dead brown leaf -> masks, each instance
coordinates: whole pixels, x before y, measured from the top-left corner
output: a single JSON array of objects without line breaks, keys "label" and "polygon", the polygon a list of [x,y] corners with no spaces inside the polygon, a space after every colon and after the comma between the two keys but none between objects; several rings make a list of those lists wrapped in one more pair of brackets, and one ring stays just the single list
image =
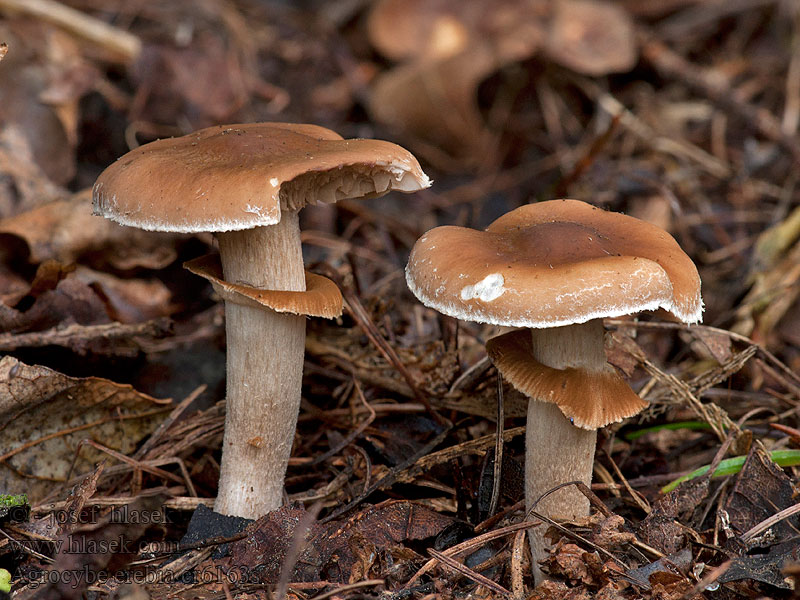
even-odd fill
[{"label": "dead brown leaf", "polygon": [[38,272],[44,272],[42,277],[36,279],[35,295],[25,296],[31,300],[31,305],[19,308],[9,308],[0,315],[0,329],[6,332],[39,331],[57,326],[63,323],[76,323],[87,325],[110,322],[104,303],[94,290],[73,276],[67,276],[61,279],[56,278],[62,275],[59,263],[47,261]]},{"label": "dead brown leaf", "polygon": [[[409,540],[423,540],[435,536],[452,523],[453,519],[408,501],[386,501],[365,509],[344,521],[336,521],[313,526],[306,545],[299,557],[291,581],[308,581],[325,580],[343,583],[354,581],[368,572],[378,557],[377,553]],[[254,567],[259,579],[264,582],[276,581],[296,526],[305,511],[300,508],[283,508],[264,516],[248,528],[248,537],[231,545],[234,564]]]},{"label": "dead brown leaf", "polygon": [[77,46],[69,35],[40,21],[19,19],[4,22],[0,28],[0,34],[15,46],[15,51],[4,63],[0,73],[0,126],[4,129],[12,127],[21,132],[30,149],[33,161],[40,167],[50,181],[63,186],[74,176],[76,170],[74,153],[77,124],[76,118],[78,96],[57,105],[45,99],[47,90],[56,79],[64,78],[79,63],[91,69],[80,57]]},{"label": "dead brown leaf", "polygon": [[[158,400],[138,392],[128,385],[123,385],[99,378],[72,378],[42,366],[29,366],[10,356],[0,359],[0,413],[3,417],[0,427],[0,489],[25,491],[34,503],[53,491],[55,482],[64,481],[70,469],[78,442],[89,436],[123,453],[130,453],[144,436],[152,432],[169,409],[169,400]],[[89,448],[80,450],[74,469],[75,474],[88,471],[103,455]]]},{"label": "dead brown leaf", "polygon": [[562,582],[547,579],[538,586],[527,600],[592,600],[593,596],[590,591],[583,587],[570,588]]},{"label": "dead brown leaf", "polygon": [[688,528],[682,525],[707,496],[709,484],[708,478],[699,478],[682,483],[678,488],[658,499],[652,506],[652,510],[639,525],[638,531],[642,540],[647,544],[666,554],[672,554],[678,552],[685,544],[685,536]]},{"label": "dead brown leaf", "polygon": [[7,217],[32,208],[44,203],[62,198],[67,195],[66,191],[53,183],[35,162],[29,143],[18,126],[14,125],[0,126],[0,172],[5,176],[0,179],[0,218]]},{"label": "dead brown leaf", "polygon": [[97,488],[97,483],[105,467],[105,462],[101,462],[97,467],[78,484],[74,486],[67,500],[67,505],[64,511],[64,518],[60,520],[59,534],[64,534],[68,530],[72,530],[80,522],[82,510],[89,498],[93,496]]},{"label": "dead brown leaf", "polygon": [[636,342],[633,338],[626,334],[624,330],[614,332],[606,336],[605,343],[606,356],[609,363],[623,372],[626,376],[630,377],[638,365],[647,357],[645,352]]},{"label": "dead brown leaf", "polygon": [[[596,583],[593,576],[589,561],[592,554],[573,543],[564,543],[561,540],[552,551],[547,563],[549,572],[553,575],[560,576],[572,582],[580,582],[586,585],[593,585]],[[595,552],[594,557],[599,559]]]},{"label": "dead brown leaf", "polygon": [[146,46],[135,67],[135,76],[139,84],[139,94],[135,102],[135,113],[134,118],[157,123],[173,123],[181,116],[190,120],[197,129],[227,120],[249,98],[249,90],[245,89],[240,68],[235,55],[216,34],[203,31],[194,36],[190,44],[184,47],[157,45]]},{"label": "dead brown leaf", "polygon": [[[735,484],[725,503],[724,510],[732,532],[738,537],[774,514],[796,503],[796,491],[791,479],[777,464],[773,462],[760,444],[753,444],[742,468],[736,476]],[[749,545],[768,547],[795,537],[800,526],[800,520],[796,515],[777,523],[752,541]],[[741,550],[739,539],[728,539],[728,546],[734,550]]]},{"label": "dead brown leaf", "polygon": [[592,529],[592,541],[596,544],[607,550],[611,550],[631,543],[635,541],[636,537],[633,533],[624,530],[625,524],[625,518],[615,514],[605,517],[600,513],[594,513],[593,518],[599,521]]},{"label": "dead brown leaf", "polygon": [[691,333],[703,346],[706,350],[719,364],[723,364],[730,360],[732,356],[732,344],[730,336],[711,330],[703,328],[693,328]]},{"label": "dead brown leaf", "polygon": [[157,279],[122,279],[110,274],[97,271],[84,267],[77,267],[75,277],[98,292],[107,304],[107,312],[112,320],[123,323],[138,323],[160,317],[168,316],[172,311],[171,292],[164,283]]},{"label": "dead brown leaf", "polygon": [[29,252],[28,261],[36,265],[50,258],[65,263],[75,262],[79,258],[91,254],[99,261],[109,264],[117,269],[126,270],[138,267],[160,269],[174,261],[176,257],[175,242],[180,236],[170,234],[147,232],[134,228],[122,226],[91,214],[91,190],[86,189],[73,195],[68,199],[56,201],[12,217],[0,220],[0,233],[15,237],[26,244]]}]

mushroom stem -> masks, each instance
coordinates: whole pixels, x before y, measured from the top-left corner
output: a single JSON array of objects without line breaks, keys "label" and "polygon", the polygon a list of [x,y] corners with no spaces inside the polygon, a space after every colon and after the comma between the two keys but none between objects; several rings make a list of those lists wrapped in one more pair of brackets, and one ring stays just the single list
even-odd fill
[{"label": "mushroom stem", "polygon": [[[227,406],[219,487],[214,509],[218,513],[255,519],[281,506],[284,478],[292,446],[301,395],[305,331],[305,317],[226,302],[227,360]],[[302,291],[306,288],[297,212],[284,212],[281,222],[272,226],[217,234],[225,280],[262,289]]]},{"label": "mushroom stem", "polygon": [[[588,430],[575,427],[561,412],[555,404],[529,399],[526,435],[526,504],[529,511],[541,496],[562,483],[579,480],[589,485],[591,481],[596,440],[596,430]],[[544,365],[558,369],[570,367],[602,372],[606,367],[602,319],[595,319],[586,323],[547,329],[531,329],[534,358]],[[589,500],[573,486],[568,486],[550,494],[535,505],[536,512],[555,520],[571,520],[589,514]],[[533,560],[533,573],[537,584],[544,578],[537,562],[547,558],[549,546],[544,539],[546,524],[529,530],[529,538]]]}]

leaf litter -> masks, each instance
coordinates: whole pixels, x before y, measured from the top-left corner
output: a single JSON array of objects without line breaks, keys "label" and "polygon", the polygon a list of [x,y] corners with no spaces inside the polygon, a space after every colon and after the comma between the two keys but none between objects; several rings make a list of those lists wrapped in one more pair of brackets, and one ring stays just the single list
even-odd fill
[{"label": "leaf litter", "polygon": [[[394,3],[173,2],[103,7],[85,1],[43,2],[51,11],[0,2],[0,203],[0,375],[2,492],[29,494],[25,511],[9,510],[0,519],[0,565],[11,572],[15,597],[187,598],[468,597],[655,599],[790,597],[799,577],[798,469],[772,463],[770,454],[798,447],[800,381],[800,304],[797,293],[798,212],[799,26],[790,6],[752,1],[715,6],[690,3],[506,0],[489,12],[481,2],[406,3],[408,10],[389,19],[391,36],[380,33],[380,14]],[[402,141],[423,158],[437,186],[417,196],[320,207],[302,236],[316,269],[338,281],[349,308],[336,324],[309,321],[303,403],[286,483],[287,504],[234,536],[181,546],[193,510],[214,504],[224,417],[224,323],[213,290],[179,268],[214,245],[210,237],[147,234],[91,216],[88,189],[101,168],[140,143],[218,123],[258,120],[316,122],[344,134]],[[497,380],[482,349],[493,328],[451,321],[417,305],[404,287],[402,268],[414,239],[438,223],[481,227],[523,202],[563,195],[641,216],[669,229],[700,267],[706,301],[705,326],[687,327],[648,316],[608,321],[607,356],[651,405],[642,415],[602,431],[592,490],[594,513],[586,520],[552,525],[525,514],[521,490],[525,397],[504,388],[503,461],[497,514],[489,514],[495,474]],[[524,533],[527,526],[548,527],[554,548],[542,567],[550,578],[534,590]],[[740,472],[720,478],[696,477],[663,494],[661,488],[682,475],[737,455],[746,457]],[[65,586],[64,573],[87,574]],[[89,574],[119,575],[89,582]]]}]

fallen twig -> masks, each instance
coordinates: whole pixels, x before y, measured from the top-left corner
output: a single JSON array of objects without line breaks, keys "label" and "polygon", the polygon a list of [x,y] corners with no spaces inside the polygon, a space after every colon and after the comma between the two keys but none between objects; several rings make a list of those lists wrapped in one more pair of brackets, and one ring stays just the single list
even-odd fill
[{"label": "fallen twig", "polygon": [[0,351],[9,352],[24,348],[50,346],[58,346],[81,350],[89,342],[100,340],[115,340],[140,336],[155,337],[161,337],[169,333],[172,327],[172,320],[165,318],[161,318],[140,323],[126,324],[117,322],[95,325],[88,325],[72,324],[64,326],[59,326],[44,331],[15,334],[11,333],[0,334]]},{"label": "fallen twig", "polygon": [[53,0],[0,0],[0,11],[20,13],[40,19],[67,30],[79,37],[101,46],[120,58],[123,63],[132,63],[140,56],[142,48],[142,41],[136,36]]}]

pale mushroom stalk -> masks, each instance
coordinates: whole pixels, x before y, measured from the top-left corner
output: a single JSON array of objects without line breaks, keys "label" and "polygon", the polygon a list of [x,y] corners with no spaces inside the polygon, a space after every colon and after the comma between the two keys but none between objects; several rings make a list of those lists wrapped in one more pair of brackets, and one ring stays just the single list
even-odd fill
[{"label": "pale mushroom stalk", "polygon": [[[300,403],[306,316],[241,305],[230,301],[225,303],[227,346],[227,392],[225,429],[218,495],[214,507],[215,512],[254,519],[281,506],[283,491],[283,481],[290,455]],[[227,281],[265,290],[305,291],[305,279],[297,212],[284,211],[280,222],[274,225],[217,234],[224,276]]]},{"label": "pale mushroom stalk", "polygon": [[[575,200],[563,199],[522,206],[496,219],[484,232],[449,225],[428,230],[413,247],[405,274],[410,290],[427,306],[460,319],[518,328],[485,341],[487,353],[504,380],[529,398],[526,445],[526,497],[529,508],[540,496],[560,485],[577,480],[590,484],[597,429],[639,413],[646,405],[605,360],[602,318],[662,308],[688,324],[701,321],[703,306],[697,269],[670,234],[648,223]],[[554,520],[569,520],[588,514],[589,502],[573,485],[556,491],[536,506],[537,512]],[[541,525],[530,534],[537,583],[543,578],[538,562],[548,556]]]},{"label": "pale mushroom stalk", "polygon": [[[529,398],[527,417],[525,472],[526,507],[529,511],[541,496],[564,482],[579,480],[588,486],[591,481],[597,433],[596,429],[585,429],[577,427],[564,415],[557,405]],[[594,319],[585,323],[554,328],[531,329],[533,357],[543,365],[561,370],[570,367],[593,372],[602,372],[607,368],[604,347],[604,332],[602,320]],[[565,521],[589,515],[589,500],[574,486],[569,486],[551,493],[535,505],[536,511],[557,521]],[[537,561],[549,555],[544,534],[547,527],[543,525],[529,530],[529,540],[534,561],[533,572],[536,582],[541,581],[542,574]]]},{"label": "pale mushroom stalk", "polygon": [[330,203],[347,198],[376,198],[393,190],[412,193],[432,184],[410,152],[386,141],[361,139],[345,140],[333,131],[309,124],[252,123],[210,127],[179,138],[159,140],[136,148],[108,167],[98,178],[93,190],[94,212],[125,225],[151,230],[187,233],[204,231],[217,233],[221,254],[191,259],[183,266],[209,281],[226,304],[228,347],[227,411],[218,498],[214,507],[219,513],[255,519],[281,505],[284,476],[291,450],[300,399],[306,316],[337,318],[342,310],[342,294],[331,280],[304,271],[297,213],[307,204]]}]

